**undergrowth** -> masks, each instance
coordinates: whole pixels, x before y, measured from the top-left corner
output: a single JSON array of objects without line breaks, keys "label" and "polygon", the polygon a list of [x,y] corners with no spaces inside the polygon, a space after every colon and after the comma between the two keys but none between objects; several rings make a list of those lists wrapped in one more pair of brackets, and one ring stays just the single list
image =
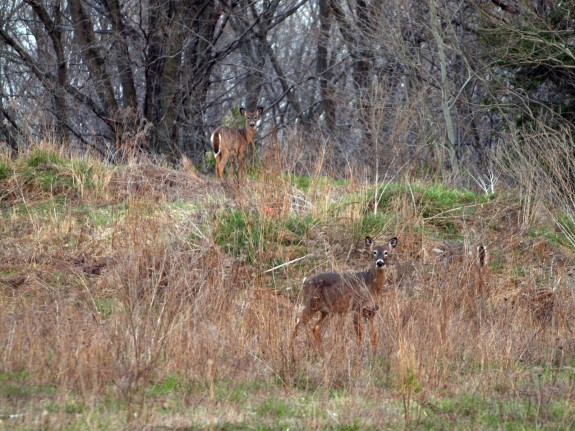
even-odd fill
[{"label": "undergrowth", "polygon": [[[144,162],[113,167],[89,158],[76,158],[50,148],[36,148],[13,159],[0,158],[0,308],[0,422],[10,428],[105,429],[145,428],[254,429],[367,429],[494,428],[572,428],[575,346],[572,336],[575,296],[571,282],[572,252],[543,214],[527,232],[520,229],[520,204],[510,192],[490,197],[427,182],[370,184],[366,181],[275,175],[260,169],[240,185],[232,178],[222,182],[210,177],[199,178],[161,165]],[[333,316],[325,326],[323,358],[316,349],[312,337],[302,330],[294,343],[296,362],[291,362],[289,339],[298,315],[302,278],[321,271],[365,270],[372,258],[362,244],[367,234],[383,242],[393,235],[399,237],[376,322],[379,342],[376,352],[357,347],[351,316]],[[480,243],[487,246],[490,258],[485,267],[477,268],[475,251]]]},{"label": "undergrowth", "polygon": [[261,259],[270,248],[275,249],[279,246],[285,246],[301,244],[307,234],[313,227],[315,223],[313,216],[309,215],[301,216],[291,215],[282,220],[265,217],[256,212],[245,211],[239,208],[221,210],[216,216],[214,230],[214,240],[224,252],[237,257],[243,256],[247,259],[246,263],[253,264]]}]

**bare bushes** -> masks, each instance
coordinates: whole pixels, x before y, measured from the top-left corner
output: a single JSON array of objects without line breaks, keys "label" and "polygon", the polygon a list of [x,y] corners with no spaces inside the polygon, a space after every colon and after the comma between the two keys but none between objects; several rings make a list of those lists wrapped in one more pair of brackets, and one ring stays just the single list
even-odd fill
[{"label": "bare bushes", "polygon": [[[505,146],[501,148],[497,160],[501,169],[519,192],[523,210],[522,227],[530,227],[537,215],[551,214],[555,222],[571,245],[575,247],[575,238],[573,228],[575,224],[575,215],[573,211],[575,204],[575,156],[572,130],[566,125],[557,124],[553,119],[540,118],[525,126],[517,129],[509,135]],[[555,123],[552,128],[548,122]]]},{"label": "bare bushes", "polygon": [[263,158],[267,166],[272,165],[271,156],[281,160],[283,170],[302,175],[316,176],[323,175],[339,178],[351,178],[378,182],[385,179],[418,178],[440,178],[446,165],[445,145],[443,135],[433,124],[433,112],[435,108],[430,105],[425,89],[414,90],[411,98],[407,100],[398,100],[398,96],[383,83],[375,83],[364,96],[363,111],[358,111],[342,119],[340,124],[330,130],[323,127],[321,122],[314,124],[300,124],[295,127],[282,129],[279,133],[273,132],[263,139]]},{"label": "bare bushes", "polygon": [[[44,203],[22,194],[26,207],[2,208],[0,261],[0,329],[2,377],[14,386],[36,385],[63,397],[72,397],[95,409],[112,398],[131,420],[153,423],[139,413],[173,416],[175,410],[192,422],[201,415],[220,417],[222,411],[265,411],[249,421],[274,421],[267,400],[274,398],[291,406],[290,423],[306,429],[333,422],[324,414],[330,403],[343,403],[335,412],[343,425],[361,417],[360,426],[384,427],[403,404],[406,422],[421,414],[421,406],[467,394],[497,402],[521,401],[525,394],[517,387],[529,387],[534,398],[544,384],[546,393],[565,398],[572,390],[574,298],[570,256],[545,235],[523,235],[516,196],[506,195],[482,198],[472,193],[424,183],[375,185],[265,172],[236,185],[233,180],[195,182],[183,173],[149,165],[117,169],[106,194],[121,197],[108,206],[93,205],[89,195],[81,202]],[[382,239],[392,233],[401,238],[394,267],[375,319],[379,343],[373,356],[357,346],[351,316],[338,316],[324,329],[324,357],[317,355],[310,331],[299,331],[295,344],[297,363],[292,365],[288,340],[297,315],[302,277],[321,270],[363,270],[370,260],[356,242],[367,232]],[[490,265],[480,272],[474,252],[480,240],[490,248]],[[33,395],[5,396],[7,403],[21,404],[38,411]],[[530,370],[539,366],[558,379],[529,382]],[[455,243],[450,256],[445,245]]]}]

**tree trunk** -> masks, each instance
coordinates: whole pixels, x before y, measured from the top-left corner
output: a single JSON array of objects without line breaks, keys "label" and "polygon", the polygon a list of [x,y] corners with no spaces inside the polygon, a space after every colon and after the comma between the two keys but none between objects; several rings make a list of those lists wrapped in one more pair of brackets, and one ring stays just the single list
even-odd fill
[{"label": "tree trunk", "polygon": [[457,139],[453,119],[449,105],[451,99],[447,69],[448,64],[442,36],[440,32],[440,24],[435,2],[438,0],[430,0],[431,26],[433,36],[437,45],[440,64],[441,81],[442,109],[447,135],[447,150],[450,162],[451,172],[455,181],[457,181],[457,177],[459,173],[459,165],[456,152],[456,144]]},{"label": "tree trunk", "polygon": [[70,10],[75,32],[75,36],[79,46],[82,56],[91,75],[91,82],[93,82],[101,104],[109,120],[108,124],[112,127],[112,131],[115,136],[116,126],[116,118],[118,107],[113,88],[112,82],[106,67],[106,61],[101,55],[99,50],[92,23],[89,16],[85,13],[80,0],[70,0]]},{"label": "tree trunk", "polygon": [[184,132],[181,138],[181,150],[196,160],[203,158],[206,143],[208,142],[204,125],[204,116],[207,96],[211,83],[210,78],[212,69],[216,63],[214,51],[214,41],[217,22],[219,17],[217,8],[211,0],[204,0],[188,4],[185,15],[185,23],[191,23],[194,31],[190,42],[186,44],[184,68],[182,80],[182,125]]},{"label": "tree trunk", "polygon": [[[212,41],[216,22],[213,3],[209,1],[188,3],[184,2],[166,2],[162,0],[155,0],[150,7],[149,23],[149,38],[146,62],[146,74],[147,88],[144,112],[148,121],[155,125],[150,141],[151,151],[168,155],[173,161],[177,160],[182,152],[189,153],[196,159],[202,152],[204,138],[203,127],[203,116],[205,101],[209,84],[209,76],[213,63],[212,53],[213,47]],[[184,28],[193,30],[191,34],[181,31]]]},{"label": "tree trunk", "polygon": [[319,27],[320,31],[318,39],[317,49],[316,72],[319,80],[320,96],[320,103],[319,112],[324,115],[325,121],[325,126],[327,130],[333,130],[335,127],[335,106],[333,92],[331,85],[332,73],[328,56],[328,50],[329,36],[331,25],[329,0],[319,0]]},{"label": "tree trunk", "polygon": [[43,25],[52,42],[57,64],[56,82],[51,95],[53,99],[56,120],[55,125],[55,134],[60,141],[64,143],[68,143],[67,108],[65,97],[65,89],[67,82],[67,64],[64,51],[64,44],[62,36],[62,21],[61,6],[59,2],[54,5],[54,20],[52,20],[48,12],[38,0],[27,0],[31,6]]}]

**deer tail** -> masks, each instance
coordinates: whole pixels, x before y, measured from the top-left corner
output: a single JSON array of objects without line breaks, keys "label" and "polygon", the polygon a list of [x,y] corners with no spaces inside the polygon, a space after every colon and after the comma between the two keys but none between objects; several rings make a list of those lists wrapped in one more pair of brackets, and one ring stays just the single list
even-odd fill
[{"label": "deer tail", "polygon": [[214,151],[214,155],[217,156],[220,152],[220,148],[221,134],[218,132],[214,132],[211,136],[211,143]]}]

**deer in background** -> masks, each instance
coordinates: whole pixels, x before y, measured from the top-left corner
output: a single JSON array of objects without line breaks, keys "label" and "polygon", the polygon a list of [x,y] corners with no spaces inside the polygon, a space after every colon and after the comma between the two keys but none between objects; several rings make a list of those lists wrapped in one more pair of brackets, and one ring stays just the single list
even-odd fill
[{"label": "deer in background", "polygon": [[303,288],[303,303],[304,307],[298,319],[290,340],[290,349],[292,353],[292,360],[295,360],[293,346],[299,327],[307,324],[314,314],[319,312],[320,316],[313,327],[312,332],[320,353],[323,353],[321,334],[322,327],[329,315],[353,312],[353,320],[359,349],[362,345],[362,317],[368,320],[371,345],[374,352],[377,342],[376,333],[373,320],[380,303],[385,281],[385,267],[390,251],[396,247],[398,241],[396,237],[391,238],[388,243],[375,246],[372,238],[368,236],[365,240],[366,245],[373,253],[374,263],[367,271],[344,273],[327,272],[317,274],[309,278],[304,279]]},{"label": "deer in background", "polygon": [[486,283],[486,276],[488,272],[489,255],[487,246],[480,242],[475,248],[463,244],[445,241],[438,246],[433,248],[432,251],[435,255],[436,261],[441,262],[444,268],[454,264],[459,265],[459,271],[472,271],[473,277],[469,280],[475,289],[476,293],[488,293],[488,286]]},{"label": "deer in background", "polygon": [[222,126],[218,127],[211,135],[211,143],[215,155],[216,165],[216,174],[219,178],[223,178],[224,168],[229,158],[235,159],[238,164],[238,177],[241,174],[246,153],[250,145],[254,146],[253,141],[256,131],[257,117],[263,113],[263,108],[259,107],[253,112],[248,112],[242,107],[239,112],[245,119],[245,128],[233,128]]}]

